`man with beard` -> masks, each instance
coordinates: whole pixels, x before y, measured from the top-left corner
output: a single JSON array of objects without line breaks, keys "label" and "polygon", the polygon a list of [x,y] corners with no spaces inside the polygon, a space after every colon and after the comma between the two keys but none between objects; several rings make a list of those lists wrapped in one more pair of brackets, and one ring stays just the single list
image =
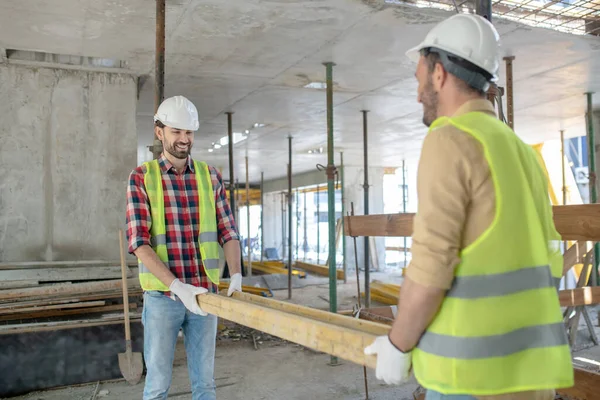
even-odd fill
[{"label": "man with beard", "polygon": [[226,191],[219,172],[205,163],[193,160],[190,154],[194,139],[194,133],[199,127],[198,113],[193,103],[182,95],[165,99],[159,107],[154,118],[156,135],[162,143],[164,151],[158,159],[143,163],[130,174],[127,192],[127,232],[129,251],[138,257],[140,284],[145,293],[142,320],[144,328],[144,356],[147,370],[143,400],[166,399],[170,387],[175,348],[179,331],[183,330],[193,400],[215,399],[214,364],[217,322],[216,315],[209,315],[200,308],[195,295],[217,291],[219,279],[219,246],[223,247],[226,260],[232,274],[228,295],[241,290],[240,244],[236,226],[226,196]]},{"label": "man with beard", "polygon": [[443,21],[431,30],[422,43],[406,54],[417,63],[418,100],[424,107],[423,123],[430,128],[424,141],[418,169],[418,210],[413,223],[412,258],[401,290],[395,321],[388,335],[377,338],[364,352],[377,355],[376,377],[390,384],[405,382],[413,369],[417,381],[427,390],[426,399],[553,400],[555,389],[573,386],[573,368],[557,293],[557,285],[562,273],[562,256],[559,249],[560,236],[555,228],[544,169],[534,150],[520,140],[513,131],[496,117],[494,106],[485,98],[491,81],[496,81],[500,62],[498,34],[490,22],[476,14],[457,14]]}]

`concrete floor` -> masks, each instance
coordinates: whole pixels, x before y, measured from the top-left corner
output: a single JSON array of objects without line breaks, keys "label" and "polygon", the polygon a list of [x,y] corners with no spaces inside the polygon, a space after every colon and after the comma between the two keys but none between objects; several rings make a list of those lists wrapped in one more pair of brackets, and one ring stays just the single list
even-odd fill
[{"label": "concrete floor", "polygon": [[[334,399],[357,400],[364,399],[363,369],[355,364],[342,361],[340,366],[329,366],[330,357],[291,343],[238,326],[225,321],[222,325],[217,346],[215,373],[218,398],[235,400],[290,399]],[[387,386],[375,378],[374,370],[368,370],[369,397],[374,400],[413,400],[412,394],[417,386],[413,378],[409,383],[395,387]],[[12,398],[26,400],[90,400],[96,388],[96,383],[86,385],[36,392]],[[328,309],[328,289],[325,279],[310,277],[310,286],[294,290],[292,302],[318,308]],[[174,366],[173,380],[169,399],[191,399],[184,347],[182,339],[178,345]],[[123,380],[99,383],[97,399],[137,400],[142,397],[143,381],[132,387]],[[356,283],[350,278],[348,284],[338,283],[338,309],[351,309],[356,300]],[[600,363],[600,345],[575,352],[574,356]],[[589,336],[582,323],[576,348],[589,344]],[[590,314],[599,336],[597,309],[591,309]],[[274,291],[275,298],[287,299],[287,290]],[[386,281],[399,282],[399,274],[389,274]],[[576,359],[576,364],[594,368],[594,364]],[[384,274],[374,272],[373,279],[384,279]],[[254,346],[253,333],[257,344],[257,350]]]}]

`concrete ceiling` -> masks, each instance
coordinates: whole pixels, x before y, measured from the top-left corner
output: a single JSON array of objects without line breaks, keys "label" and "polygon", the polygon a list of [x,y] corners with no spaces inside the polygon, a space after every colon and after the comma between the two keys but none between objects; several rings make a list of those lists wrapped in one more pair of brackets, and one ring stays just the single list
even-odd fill
[{"label": "concrete ceiling", "polygon": [[[333,61],[335,146],[336,153],[343,148],[345,164],[362,165],[362,109],[369,109],[369,162],[375,166],[399,166],[403,159],[416,160],[426,129],[421,122],[422,110],[416,99],[414,69],[403,53],[421,40],[433,25],[450,14],[445,11],[386,4],[381,0],[167,0],[165,96],[184,94],[197,105],[202,122],[194,147],[194,156],[218,167],[228,176],[227,147],[209,153],[207,149],[227,132],[226,111],[233,111],[233,131],[242,132],[257,122],[267,124],[262,128],[252,129],[248,139],[234,145],[235,175],[245,181],[244,156],[249,156],[251,182],[257,182],[262,171],[266,180],[286,176],[288,136],[293,136],[293,168],[295,173],[314,170],[317,163],[326,164],[326,154],[310,155],[306,150],[326,145],[326,96],[324,90],[303,88],[309,82],[324,82],[325,75],[324,61]],[[137,114],[140,159],[150,155],[145,146],[151,144],[154,89],[155,4],[153,0],[1,0],[0,5],[0,47],[64,54],[111,58],[125,61],[135,74],[147,76],[140,93]],[[532,143],[559,138],[559,129],[566,129],[566,136],[585,135],[586,91],[600,91],[600,37],[576,36],[495,18],[495,24],[502,37],[503,55],[514,55],[515,124],[517,133],[526,141]],[[593,102],[600,105],[600,97]]]}]

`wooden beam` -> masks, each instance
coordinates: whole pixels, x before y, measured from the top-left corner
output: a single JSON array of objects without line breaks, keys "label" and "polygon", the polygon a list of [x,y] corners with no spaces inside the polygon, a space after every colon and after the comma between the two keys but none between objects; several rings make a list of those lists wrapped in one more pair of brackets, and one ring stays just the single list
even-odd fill
[{"label": "wooden beam", "polygon": [[563,255],[564,264],[563,265],[563,275],[565,275],[574,265],[583,263],[585,257],[588,252],[593,249],[592,242],[588,241],[576,241],[572,246],[567,249]]},{"label": "wooden beam", "polygon": [[[349,317],[313,309],[305,310],[309,307],[293,305],[296,313],[282,311],[292,305],[277,305],[278,309],[267,306],[271,302],[279,303],[273,300],[241,293],[235,293],[231,298],[222,295],[208,294],[198,295],[197,299],[201,308],[205,311],[231,321],[304,346],[319,351],[374,369],[376,365],[376,356],[364,355],[364,348],[371,344],[378,335],[375,331],[386,334],[391,327],[367,321],[359,321]],[[326,321],[317,318],[321,313],[328,314],[324,318],[330,320]],[[344,327],[330,321],[343,321]],[[258,300],[262,300],[268,303],[259,304]],[[371,329],[365,329],[365,323],[369,325]],[[315,317],[306,317],[307,313]]]},{"label": "wooden beam", "polygon": [[578,368],[574,369],[575,384],[572,388],[557,389],[556,391],[559,395],[574,399],[583,400],[597,400],[600,393],[600,374],[598,373]]},{"label": "wooden beam", "polygon": [[[586,204],[580,205],[553,206],[554,223],[563,240],[600,241],[600,204]],[[412,236],[412,226],[415,213],[406,213],[404,214],[384,214],[361,216],[346,216],[344,225],[345,229],[345,235],[350,236],[395,236],[399,237]]]},{"label": "wooden beam", "polygon": [[31,307],[18,307],[5,309],[0,311],[0,315],[5,315],[9,314],[22,313],[33,312],[47,310],[49,310],[75,308],[96,307],[105,305],[105,301],[91,301],[89,302],[83,302],[60,304],[50,305],[46,305]]},{"label": "wooden beam", "polygon": [[578,306],[596,304],[600,304],[600,287],[582,287],[577,289],[561,290],[559,291],[559,295],[560,305],[563,307]]},{"label": "wooden beam", "polygon": [[[104,291],[114,289],[120,289],[122,284],[121,279],[112,280],[61,285],[38,287],[15,290],[6,290],[0,291],[0,300],[9,300],[32,297],[65,296],[79,294],[88,294],[100,291]],[[128,287],[136,289],[140,287],[138,277],[128,279]]]},{"label": "wooden beam", "polygon": [[[110,266],[116,266],[120,268],[120,261],[115,261],[40,261],[18,262],[4,262],[0,263],[0,270],[27,269],[56,268],[74,267],[83,268],[89,268],[101,266],[107,267]],[[126,264],[130,267],[136,267],[138,264],[136,260],[128,260]]]},{"label": "wooden beam", "polygon": [[[302,269],[306,271],[311,272],[318,275],[325,276],[329,276],[329,270],[327,266],[323,265],[308,263],[300,261],[296,261],[294,265],[295,268]],[[336,269],[337,279],[342,280],[344,279],[344,271],[340,269]]]},{"label": "wooden beam", "polygon": [[[113,316],[106,316],[102,318],[79,320],[55,321],[56,322],[38,323],[0,325],[0,335],[19,334],[33,332],[52,331],[68,329],[119,324],[123,324],[123,315],[117,315]],[[136,322],[141,321],[141,313],[130,314],[130,322]]]},{"label": "wooden beam", "polygon": [[[123,311],[123,305],[121,304],[97,307],[92,307],[81,309],[57,310],[50,310],[31,313],[23,314],[15,314],[0,316],[0,321],[6,321],[30,319],[43,318],[72,315],[98,313],[102,313],[114,311]],[[137,310],[137,303],[129,303],[130,310]]]},{"label": "wooden beam", "polygon": [[[94,280],[115,279],[121,277],[121,271],[120,267],[111,267],[100,266],[91,268],[54,268],[34,269],[0,270],[0,281],[18,281],[29,280],[41,282],[51,282],[86,280]],[[131,270],[127,270],[128,277],[132,276]]]}]

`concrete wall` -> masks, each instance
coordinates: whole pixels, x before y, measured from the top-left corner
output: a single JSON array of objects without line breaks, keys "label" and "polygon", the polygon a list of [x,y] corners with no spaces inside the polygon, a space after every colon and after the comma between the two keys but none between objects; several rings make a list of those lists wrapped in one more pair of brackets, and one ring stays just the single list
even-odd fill
[{"label": "concrete wall", "polygon": [[137,142],[135,119],[137,86],[134,76],[0,64],[0,113],[2,120],[0,129],[0,261],[119,259],[117,229],[125,225],[125,185],[129,172],[136,166]]}]

